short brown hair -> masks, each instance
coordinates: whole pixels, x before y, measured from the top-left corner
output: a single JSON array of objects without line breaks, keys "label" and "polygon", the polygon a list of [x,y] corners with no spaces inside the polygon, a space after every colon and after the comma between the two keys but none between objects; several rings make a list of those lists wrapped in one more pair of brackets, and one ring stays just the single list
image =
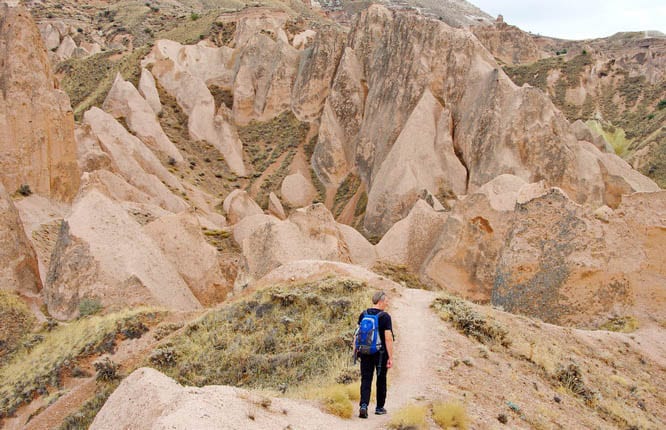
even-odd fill
[{"label": "short brown hair", "polygon": [[373,304],[376,304],[380,302],[386,295],[386,293],[385,292],[380,290],[380,291],[375,292],[372,297],[372,300]]}]

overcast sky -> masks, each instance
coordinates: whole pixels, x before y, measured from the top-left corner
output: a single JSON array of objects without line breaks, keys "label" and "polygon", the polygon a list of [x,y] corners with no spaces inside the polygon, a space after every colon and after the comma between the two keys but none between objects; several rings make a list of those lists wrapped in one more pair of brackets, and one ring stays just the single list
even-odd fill
[{"label": "overcast sky", "polygon": [[656,30],[666,33],[666,0],[474,0],[467,0],[492,16],[503,15],[505,22],[536,34],[567,39],[583,39],[609,36],[620,31]]}]

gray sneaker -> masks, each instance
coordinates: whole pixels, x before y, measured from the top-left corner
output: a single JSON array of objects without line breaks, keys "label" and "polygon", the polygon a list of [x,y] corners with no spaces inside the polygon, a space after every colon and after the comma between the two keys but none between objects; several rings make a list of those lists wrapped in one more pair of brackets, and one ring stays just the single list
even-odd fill
[{"label": "gray sneaker", "polygon": [[387,413],[386,409],[382,407],[383,408],[376,408],[375,410],[375,414],[378,415],[382,415],[387,414]]},{"label": "gray sneaker", "polygon": [[361,405],[359,412],[359,418],[368,418],[368,414],[367,405],[363,404],[364,405]]}]

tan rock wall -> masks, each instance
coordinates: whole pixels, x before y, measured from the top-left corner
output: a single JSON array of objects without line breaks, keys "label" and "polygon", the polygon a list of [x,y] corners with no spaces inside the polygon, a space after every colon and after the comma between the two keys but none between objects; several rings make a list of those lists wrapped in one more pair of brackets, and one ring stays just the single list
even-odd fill
[{"label": "tan rock wall", "polygon": [[77,165],[73,115],[67,95],[56,88],[46,51],[38,29],[26,8],[0,6],[0,178],[8,192],[12,192],[25,183],[32,191],[64,201],[71,201],[78,189],[80,172]]}]

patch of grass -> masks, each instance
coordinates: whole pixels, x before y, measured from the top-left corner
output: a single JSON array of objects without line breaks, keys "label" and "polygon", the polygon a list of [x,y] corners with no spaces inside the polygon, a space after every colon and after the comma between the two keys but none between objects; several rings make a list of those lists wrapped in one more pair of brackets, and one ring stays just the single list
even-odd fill
[{"label": "patch of grass", "polygon": [[335,198],[332,210],[335,218],[339,217],[347,203],[349,202],[356,193],[361,185],[361,178],[351,172],[343,181],[336,192]]},{"label": "patch of grass", "polygon": [[410,404],[397,411],[392,417],[388,426],[389,429],[400,430],[418,430],[426,428],[426,424],[427,408],[422,405]]},{"label": "patch of grass", "polygon": [[508,336],[508,331],[496,322],[490,320],[474,311],[466,301],[448,295],[444,295],[435,299],[432,306],[443,320],[452,322],[455,328],[467,336],[475,339],[484,344],[498,344],[505,347],[510,346],[511,342]]},{"label": "patch of grass", "polygon": [[608,124],[603,124],[597,120],[588,120],[586,123],[591,129],[602,136],[613,148],[616,154],[621,157],[628,155],[629,149],[632,143],[626,136],[625,130],[619,127],[615,127]]},{"label": "patch of grass", "polygon": [[[69,95],[76,119],[80,120],[83,113],[93,106],[101,107],[114,81],[116,75],[119,71],[124,78],[137,86],[141,74],[140,61],[149,51],[149,47],[145,46],[134,50],[132,53],[123,54],[118,51],[108,51],[84,58],[67,60],[58,66],[57,73],[64,75],[61,81],[61,87]],[[119,55],[123,56],[119,59],[114,58]]]},{"label": "patch of grass", "polygon": [[378,262],[372,269],[373,271],[386,277],[408,288],[430,290],[431,288],[421,282],[416,274],[410,271],[406,266],[384,262]]},{"label": "patch of grass", "polygon": [[284,153],[290,149],[295,149],[303,143],[309,128],[309,123],[300,122],[291,111],[287,111],[267,122],[252,121],[246,126],[238,128],[239,135],[247,155],[246,159],[250,162],[256,173],[262,173]]},{"label": "patch of grass", "polygon": [[116,341],[125,338],[123,331],[139,322],[153,325],[163,315],[153,310],[140,308],[102,316],[92,316],[61,325],[48,332],[42,334],[43,340],[29,350],[23,350],[18,353],[4,366],[0,369],[0,380],[4,381],[0,389],[0,418],[11,416],[18,407],[25,403],[29,403],[35,396],[48,393],[51,387],[60,387],[62,380],[62,375],[76,366],[76,361],[81,358],[114,350]]},{"label": "patch of grass", "polygon": [[95,395],[91,399],[87,401],[75,412],[66,417],[58,428],[58,430],[77,430],[89,428],[98,412],[99,412],[107,400],[120,383],[118,380],[110,383],[98,384],[96,387]]},{"label": "patch of grass", "polygon": [[15,352],[19,349],[23,340],[27,337],[35,323],[35,319],[32,313],[26,304],[15,294],[11,292],[0,290],[0,366],[10,359]]},{"label": "patch of grass", "polygon": [[103,307],[101,303],[98,299],[92,298],[83,298],[79,303],[79,316],[84,317],[96,314],[102,311]]},{"label": "patch of grass", "polygon": [[341,363],[349,360],[351,342],[357,316],[361,312],[366,290],[366,284],[350,279],[331,278],[295,285],[278,285],[258,291],[240,301],[224,305],[187,325],[181,332],[157,348],[172,348],[176,362],[167,366],[156,365],[160,370],[185,385],[228,385],[285,390],[315,380],[328,379],[332,382]]},{"label": "patch of grass", "polygon": [[224,230],[210,230],[204,227],[202,230],[205,239],[208,243],[216,248],[219,252],[225,251],[240,252],[240,248],[233,238],[230,231]]},{"label": "patch of grass", "polygon": [[469,418],[464,405],[458,402],[435,402],[432,407],[432,416],[434,421],[443,429],[452,429],[467,430],[469,427]]},{"label": "patch of grass", "polygon": [[310,166],[310,175],[312,183],[317,191],[317,197],[313,201],[313,203],[324,203],[326,200],[326,190],[325,186],[319,178],[315,171]]},{"label": "patch of grass", "polygon": [[604,330],[616,332],[627,333],[634,332],[639,328],[639,324],[636,318],[632,316],[626,316],[622,317],[618,317],[612,318],[608,321],[600,326],[599,329]]},{"label": "patch of grass", "polygon": [[295,149],[289,149],[278,169],[266,178],[261,185],[261,186],[256,198],[256,202],[264,209],[268,209],[269,192],[275,192],[279,195],[279,190],[284,179],[289,173],[289,167],[291,164],[296,153]]}]

